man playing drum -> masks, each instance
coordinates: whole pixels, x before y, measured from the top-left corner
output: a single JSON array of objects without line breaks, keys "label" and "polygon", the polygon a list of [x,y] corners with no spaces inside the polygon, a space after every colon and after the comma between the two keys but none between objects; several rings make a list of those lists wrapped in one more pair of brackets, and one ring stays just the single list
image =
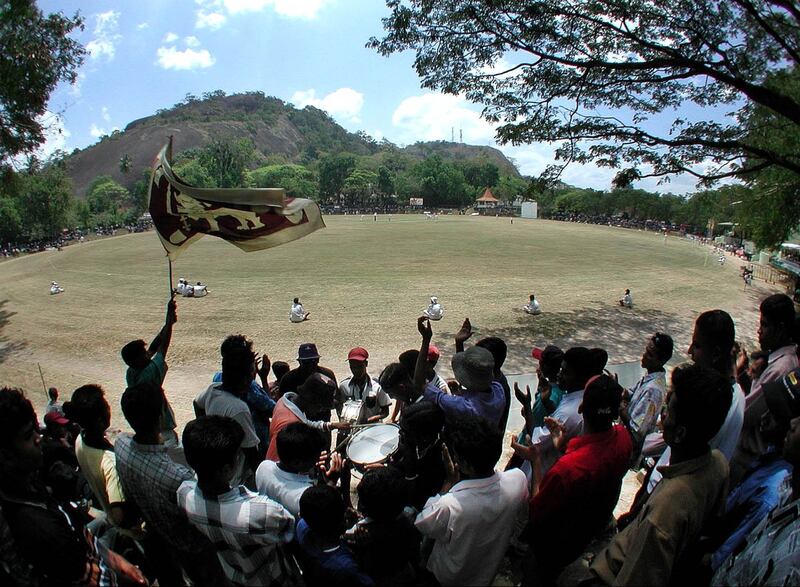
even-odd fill
[{"label": "man playing drum", "polygon": [[371,377],[367,371],[369,354],[365,348],[357,347],[351,350],[348,355],[348,362],[352,375],[343,379],[337,390],[336,407],[337,413],[340,419],[347,419],[357,424],[372,423],[379,422],[389,415],[389,406],[391,401],[387,393],[383,391],[378,381]]}]

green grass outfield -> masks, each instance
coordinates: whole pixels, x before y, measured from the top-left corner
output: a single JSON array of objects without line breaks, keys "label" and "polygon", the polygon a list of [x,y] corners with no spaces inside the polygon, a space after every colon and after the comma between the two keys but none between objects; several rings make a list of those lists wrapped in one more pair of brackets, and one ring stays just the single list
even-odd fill
[{"label": "green grass outfield", "polygon": [[[242,332],[255,340],[258,350],[294,364],[298,343],[316,341],[325,364],[342,377],[347,374],[346,353],[353,345],[368,348],[373,375],[405,349],[418,346],[415,319],[435,294],[445,307],[445,318],[434,325],[434,342],[442,348],[442,370],[448,373],[453,334],[468,315],[480,336],[493,334],[506,338],[510,348],[507,373],[532,372],[535,367],[529,356],[531,345],[547,344],[605,346],[614,362],[637,360],[647,334],[657,329],[675,334],[678,350],[685,350],[696,313],[719,306],[734,315],[743,340],[754,340],[753,311],[767,290],[756,287],[744,293],[735,262],[720,268],[704,248],[683,239],[624,229],[535,220],[441,215],[435,222],[420,215],[396,216],[388,217],[326,216],[327,228],[299,241],[274,249],[249,254],[210,236],[191,246],[175,263],[174,276],[207,283],[212,294],[202,299],[180,299],[166,388],[182,422],[191,415],[191,398],[204,388],[219,363],[218,345],[228,333]],[[134,337],[150,340],[162,325],[168,285],[167,261],[154,231],[90,242],[0,263],[0,383],[25,387],[41,406],[44,397],[36,363],[40,363],[48,385],[56,385],[67,395],[81,383],[98,382],[108,390],[113,408],[123,388],[124,367],[117,350]],[[299,325],[287,321],[292,297],[299,296],[312,319]],[[519,309],[535,291],[545,313],[532,318]],[[634,310],[620,309],[616,302],[626,288],[633,290]],[[48,285],[54,279],[67,289],[63,295],[49,296]]]}]

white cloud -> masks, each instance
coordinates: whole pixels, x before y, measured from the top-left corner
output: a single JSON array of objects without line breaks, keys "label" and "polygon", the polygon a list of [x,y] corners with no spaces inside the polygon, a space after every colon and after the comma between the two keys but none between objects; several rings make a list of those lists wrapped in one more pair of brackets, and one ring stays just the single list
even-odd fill
[{"label": "white cloud", "polygon": [[115,53],[115,44],[122,38],[118,31],[118,22],[120,13],[112,10],[95,15],[95,27],[94,32],[95,38],[85,46],[92,59],[99,59],[104,57],[107,61],[111,61],[114,57]]},{"label": "white cloud", "polygon": [[429,93],[404,99],[395,110],[392,116],[392,124],[396,130],[395,135],[401,143],[406,144],[418,141],[443,140],[450,141],[453,134],[457,142],[463,132],[463,142],[473,144],[492,144],[495,132],[493,127],[480,117],[480,113],[470,108],[468,102],[461,97],[434,93]]},{"label": "white cloud", "polygon": [[158,58],[157,62],[163,69],[188,70],[211,67],[216,61],[207,49],[197,50],[188,48],[180,52],[175,46],[158,48],[157,53]]},{"label": "white cloud", "polygon": [[354,123],[360,123],[359,114],[363,106],[364,100],[363,94],[350,88],[340,88],[321,98],[316,98],[316,93],[314,89],[296,91],[289,100],[300,109],[310,104],[325,111],[333,117]]},{"label": "white cloud", "polygon": [[96,138],[100,138],[101,136],[108,135],[115,131],[119,130],[119,128],[115,126],[109,128],[99,127],[96,123],[92,123],[90,127],[89,133],[92,137]]},{"label": "white cloud", "polygon": [[188,36],[184,38],[184,42],[187,47],[196,47],[200,46],[200,42],[198,38],[194,36]]},{"label": "white cloud", "polygon": [[35,155],[41,160],[46,160],[57,150],[67,151],[67,141],[71,135],[70,131],[64,126],[64,122],[60,115],[48,111],[43,115],[39,116],[37,119],[43,126],[45,130],[45,142],[36,150]]},{"label": "white cloud", "polygon": [[323,8],[334,0],[194,0],[199,7],[196,16],[196,28],[204,28],[217,29],[224,25],[228,16],[261,12],[268,9],[274,11],[277,15],[288,18],[315,19]]},{"label": "white cloud", "polygon": [[70,95],[76,98],[80,97],[82,93],[82,85],[86,78],[86,74],[80,71],[77,76],[76,80],[70,87],[69,91]]},{"label": "white cloud", "polygon": [[168,32],[163,39],[162,42],[168,44],[173,43],[179,39],[179,37],[176,33],[172,32]]},{"label": "white cloud", "polygon": [[234,14],[248,12],[259,12],[268,7],[272,8],[278,15],[293,18],[303,18],[312,19],[316,17],[318,13],[326,4],[330,4],[330,0],[223,0],[223,4],[230,14]]},{"label": "white cloud", "polygon": [[207,12],[203,10],[198,10],[196,17],[195,27],[199,29],[206,28],[212,30],[216,30],[222,27],[225,23],[227,19],[226,16],[218,12]]},{"label": "white cloud", "polygon": [[142,22],[142,23],[137,24],[136,28],[139,30],[143,30],[149,28],[150,24],[146,22]]},{"label": "white cloud", "polygon": [[104,121],[109,123],[111,119],[108,108],[109,107],[103,106],[101,110],[101,115]]}]

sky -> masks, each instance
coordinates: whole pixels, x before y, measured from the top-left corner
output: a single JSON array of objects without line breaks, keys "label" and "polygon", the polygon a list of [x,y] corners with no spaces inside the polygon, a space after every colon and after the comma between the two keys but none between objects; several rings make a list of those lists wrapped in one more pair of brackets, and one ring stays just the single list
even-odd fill
[{"label": "sky", "polygon": [[[384,138],[402,146],[420,141],[449,140],[463,136],[463,143],[495,146],[516,163],[522,174],[537,176],[553,161],[555,146],[547,144],[504,146],[495,144],[493,127],[480,117],[481,106],[458,96],[446,95],[422,88],[413,66],[413,52],[384,57],[364,46],[371,36],[382,36],[381,20],[389,12],[382,0],[131,0],[114,2],[105,0],[39,0],[38,5],[45,13],[61,11],[69,16],[80,10],[86,28],[73,34],[89,51],[75,85],[62,84],[52,93],[47,121],[52,128],[42,156],[60,148],[68,151],[93,145],[100,136],[182,101],[189,92],[197,96],[220,89],[229,94],[256,90],[274,96],[301,108],[311,104],[325,111],[339,124],[351,132],[362,130],[379,140]],[[609,189],[615,171],[590,165],[571,165],[562,176],[563,181],[579,187]],[[634,187],[681,194],[694,191],[694,179],[681,175],[660,186],[654,178],[637,182]]]}]

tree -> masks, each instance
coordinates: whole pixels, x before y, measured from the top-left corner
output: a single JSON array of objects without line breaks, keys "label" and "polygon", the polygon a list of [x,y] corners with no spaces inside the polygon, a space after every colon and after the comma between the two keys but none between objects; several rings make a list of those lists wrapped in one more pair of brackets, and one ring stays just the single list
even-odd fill
[{"label": "tree", "polygon": [[339,153],[334,155],[327,155],[320,160],[319,167],[319,176],[320,192],[323,197],[328,198],[338,198],[343,189],[345,180],[356,166],[356,159],[354,155],[350,153]]},{"label": "tree", "polygon": [[[251,140],[246,138],[235,140],[215,139],[201,150],[199,156],[199,162],[208,172],[217,187],[228,188],[245,186],[245,172],[255,156],[255,149]],[[187,94],[186,102],[190,103],[191,94]]]},{"label": "tree", "polygon": [[131,168],[132,161],[129,155],[126,152],[119,160],[119,170],[124,174],[128,174]]},{"label": "tree", "polygon": [[83,61],[85,49],[69,35],[75,29],[83,30],[83,20],[76,14],[70,18],[60,13],[44,15],[32,0],[8,0],[0,3],[0,163],[7,163],[9,158],[33,151],[44,142],[45,124],[42,119],[51,93],[59,82],[74,83],[77,77],[77,70]]},{"label": "tree", "polygon": [[374,172],[363,169],[354,169],[348,176],[345,181],[343,187],[343,191],[347,197],[347,204],[351,206],[364,206],[370,204],[370,198],[377,187],[379,176]]},{"label": "tree", "polygon": [[174,165],[173,170],[182,181],[194,187],[207,188],[218,187],[208,171],[197,159],[191,158],[184,159]]},{"label": "tree", "polygon": [[463,169],[464,176],[467,182],[474,187],[481,188],[492,187],[496,186],[500,179],[499,168],[494,164],[487,161],[475,160],[464,164]]},{"label": "tree", "polygon": [[[779,169],[796,176],[800,174],[800,152],[788,152],[751,140],[749,130],[740,123],[757,107],[766,110],[792,134],[800,133],[800,100],[765,80],[769,71],[789,70],[800,63],[800,6],[795,0],[582,0],[386,0],[392,14],[383,20],[386,37],[369,41],[368,46],[386,55],[410,49],[416,52],[415,67],[425,87],[465,96],[484,105],[483,117],[499,124],[496,137],[503,143],[563,142],[555,153],[561,165],[550,169],[544,178],[553,179],[568,162],[593,162],[615,168],[637,168],[636,177],[661,176],[686,172],[708,182],[734,175],[746,177],[760,170]],[[735,108],[732,117],[703,118],[716,108]],[[655,123],[671,116],[668,129],[657,133]],[[686,116],[691,105],[701,112],[696,119]]]},{"label": "tree", "polygon": [[86,202],[90,211],[95,217],[105,213],[116,215],[120,209],[130,204],[130,195],[127,189],[115,181],[109,176],[99,176],[93,180],[87,188],[86,193]]},{"label": "tree", "polygon": [[395,175],[389,168],[382,164],[378,169],[377,189],[381,193],[387,195],[393,194],[395,191]]},{"label": "tree", "polygon": [[74,199],[72,195],[73,189],[71,182],[62,168],[56,165],[48,165],[39,172],[31,174],[25,173],[19,174],[18,208],[22,215],[23,225],[28,237],[34,239],[55,237],[67,226]]},{"label": "tree", "polygon": [[15,200],[7,196],[0,196],[0,247],[7,243],[16,241],[19,239],[22,229],[22,219]]},{"label": "tree", "polygon": [[466,191],[466,183],[462,171],[454,165],[444,161],[438,154],[429,157],[415,167],[414,172],[419,179],[420,185],[419,195],[423,197],[426,206],[463,206],[471,203]]},{"label": "tree", "polygon": [[315,198],[319,192],[318,186],[313,173],[302,165],[288,164],[279,164],[266,166],[247,172],[248,184],[257,187],[278,187],[283,188],[288,196],[307,198]]}]

